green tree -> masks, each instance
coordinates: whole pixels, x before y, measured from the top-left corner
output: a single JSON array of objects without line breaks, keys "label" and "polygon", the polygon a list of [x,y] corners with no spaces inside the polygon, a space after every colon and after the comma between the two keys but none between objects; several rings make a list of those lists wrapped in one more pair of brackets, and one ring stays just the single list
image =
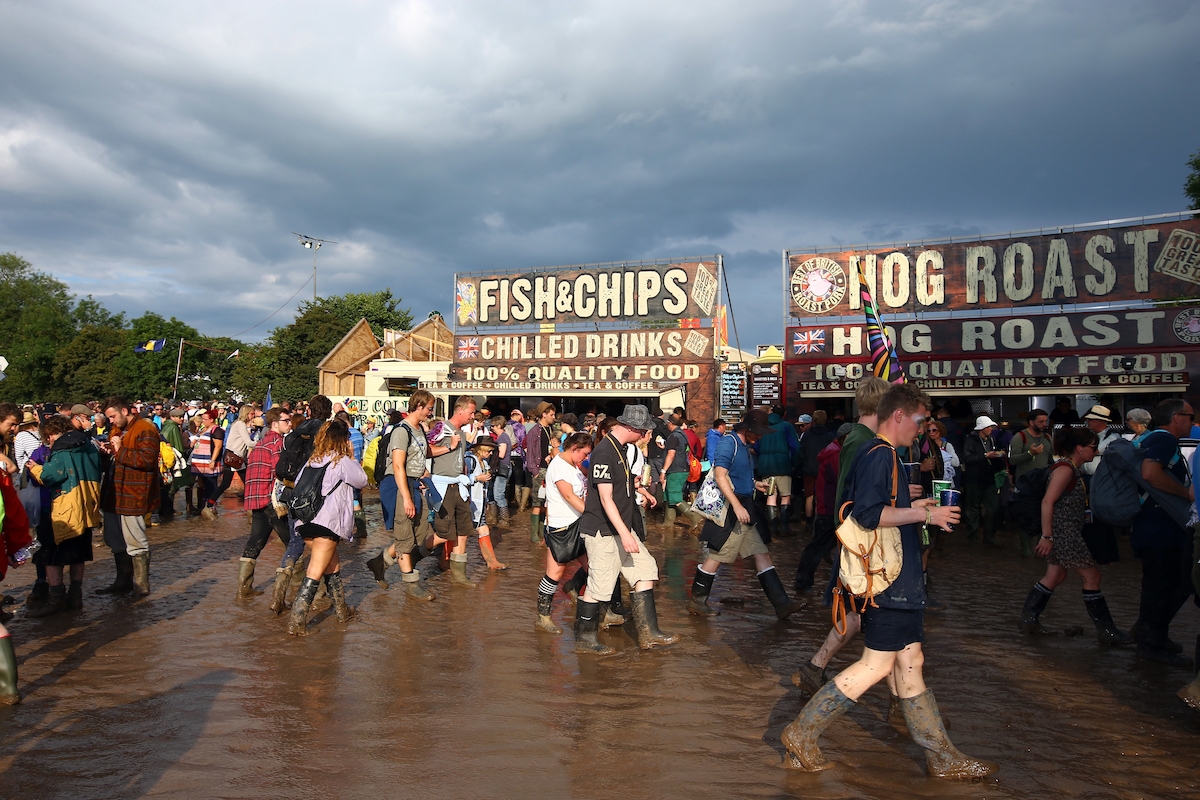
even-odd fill
[{"label": "green tree", "polygon": [[101,399],[114,394],[127,394],[127,389],[116,366],[118,358],[131,346],[125,327],[87,325],[67,344],[56,355],[53,375],[56,388],[56,400],[75,403]]},{"label": "green tree", "polygon": [[[152,400],[172,397],[180,338],[195,342],[200,340],[200,335],[194,328],[173,317],[168,320],[153,311],[131,320],[127,345],[114,360],[122,391],[129,400]],[[179,396],[183,398],[208,398],[213,396],[207,385],[207,370],[203,352],[195,348],[185,346],[180,371]],[[162,351],[139,353],[133,348],[139,343],[162,338],[167,340]]]},{"label": "green tree", "polygon": [[410,310],[399,308],[401,300],[386,289],[378,292],[356,293],[320,298],[316,301],[302,303],[297,317],[290,325],[274,329],[267,345],[258,356],[256,367],[272,386],[273,397],[280,399],[306,399],[317,392],[318,384],[317,365],[361,318],[367,320],[377,338],[382,339],[384,328],[406,330],[412,326]]},{"label": "green tree", "polygon": [[18,402],[46,401],[58,399],[53,373],[57,351],[75,338],[76,324],[72,313],[73,299],[65,284],[46,274],[36,271],[28,261],[13,253],[2,253],[0,259],[0,319],[4,320],[5,333],[0,354],[8,359],[7,379],[0,383],[0,399]]},{"label": "green tree", "polygon": [[1187,163],[1191,170],[1185,182],[1185,195],[1190,200],[1191,204],[1190,208],[1196,210],[1200,210],[1200,151],[1197,151]]}]

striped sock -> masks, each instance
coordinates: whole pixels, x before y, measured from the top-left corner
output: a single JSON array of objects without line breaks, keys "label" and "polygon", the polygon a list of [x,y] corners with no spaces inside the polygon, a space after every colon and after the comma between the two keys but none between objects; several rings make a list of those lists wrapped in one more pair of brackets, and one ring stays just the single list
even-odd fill
[{"label": "striped sock", "polygon": [[548,575],[544,575],[541,580],[538,587],[538,594],[545,595],[553,596],[558,587],[558,581],[552,580]]}]

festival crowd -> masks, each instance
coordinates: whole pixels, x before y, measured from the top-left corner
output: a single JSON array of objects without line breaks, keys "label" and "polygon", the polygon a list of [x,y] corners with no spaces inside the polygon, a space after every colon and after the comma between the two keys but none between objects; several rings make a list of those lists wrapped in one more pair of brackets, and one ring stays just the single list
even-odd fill
[{"label": "festival crowd", "polygon": [[[270,594],[270,612],[287,616],[287,633],[304,636],[315,606],[325,602],[343,624],[353,617],[342,579],[338,546],[366,533],[362,490],[377,486],[387,544],[364,564],[382,590],[395,566],[407,599],[432,603],[440,592],[475,588],[467,567],[471,540],[490,570],[504,570],[491,536],[528,512],[530,541],[545,546],[545,572],[536,586],[536,635],[562,635],[551,614],[559,591],[574,608],[574,650],[584,657],[615,653],[609,629],[630,622],[640,649],[668,647],[680,638],[659,628],[655,591],[659,566],[645,545],[648,525],[685,529],[697,537],[699,553],[686,609],[699,617],[719,614],[708,600],[722,565],[750,558],[764,594],[782,621],[804,608],[822,560],[833,563],[821,599],[833,612],[830,632],[791,678],[810,700],[782,735],[789,766],[810,771],[828,768],[817,739],[875,683],[887,682],[893,715],[926,752],[930,776],[980,779],[998,768],[955,749],[923,673],[924,616],[946,608],[931,594],[930,563],[952,532],[981,547],[1004,547],[999,535],[1012,530],[1022,555],[1046,559],[1046,569],[1012,617],[1018,630],[1038,637],[1059,633],[1046,621],[1052,597],[1073,571],[1081,578],[1083,601],[1102,646],[1134,646],[1137,657],[1191,670],[1195,661],[1170,636],[1171,621],[1200,584],[1200,542],[1191,476],[1196,465],[1179,448],[1195,424],[1193,408],[1178,398],[1128,412],[1122,426],[1103,405],[1076,416],[1067,403],[1049,412],[1036,408],[1012,431],[984,414],[963,427],[914,386],[867,378],[856,389],[857,420],[759,410],[701,426],[680,407],[655,416],[645,405],[626,405],[620,415],[562,413],[548,401],[529,409],[479,408],[470,396],[459,397],[439,420],[435,397],[421,389],[384,421],[359,420],[321,394],[296,403],[138,403],[114,396],[95,403],[26,408],[0,402],[0,572],[32,563],[37,576],[21,612],[34,619],[82,609],[85,571],[97,532],[114,558],[115,580],[94,595],[151,596],[151,529],[180,515],[215,520],[226,492],[236,492],[247,515],[248,537],[237,564],[237,602],[254,599],[256,563],[274,533],[284,548]],[[1102,566],[1114,561],[1123,535],[1143,565],[1137,620],[1125,631],[1116,625],[1101,587]],[[771,556],[770,543],[801,531],[810,534],[788,593]],[[0,701],[20,702],[15,652],[8,631],[0,624]],[[862,658],[835,676],[826,672],[831,657],[862,634]],[[1178,695],[1200,711],[1200,678],[1193,678]],[[446,585],[432,587],[426,579],[446,574]]]}]

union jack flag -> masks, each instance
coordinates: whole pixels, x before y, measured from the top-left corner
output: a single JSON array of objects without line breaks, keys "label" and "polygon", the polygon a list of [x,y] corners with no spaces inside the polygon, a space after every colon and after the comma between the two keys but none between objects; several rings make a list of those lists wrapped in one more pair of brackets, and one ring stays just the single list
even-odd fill
[{"label": "union jack flag", "polygon": [[478,358],[480,354],[480,341],[479,337],[463,337],[458,339],[457,354],[458,359],[471,359]]},{"label": "union jack flag", "polygon": [[825,331],[821,329],[794,332],[792,344],[794,354],[799,354],[823,352],[825,347]]}]

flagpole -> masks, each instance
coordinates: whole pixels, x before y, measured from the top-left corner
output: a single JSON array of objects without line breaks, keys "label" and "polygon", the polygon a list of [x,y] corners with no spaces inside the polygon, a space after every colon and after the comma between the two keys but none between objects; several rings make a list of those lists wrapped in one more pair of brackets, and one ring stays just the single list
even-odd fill
[{"label": "flagpole", "polygon": [[181,337],[179,348],[175,378],[173,389],[172,400],[173,402],[177,397],[177,393],[183,348],[184,344],[184,339]]}]

